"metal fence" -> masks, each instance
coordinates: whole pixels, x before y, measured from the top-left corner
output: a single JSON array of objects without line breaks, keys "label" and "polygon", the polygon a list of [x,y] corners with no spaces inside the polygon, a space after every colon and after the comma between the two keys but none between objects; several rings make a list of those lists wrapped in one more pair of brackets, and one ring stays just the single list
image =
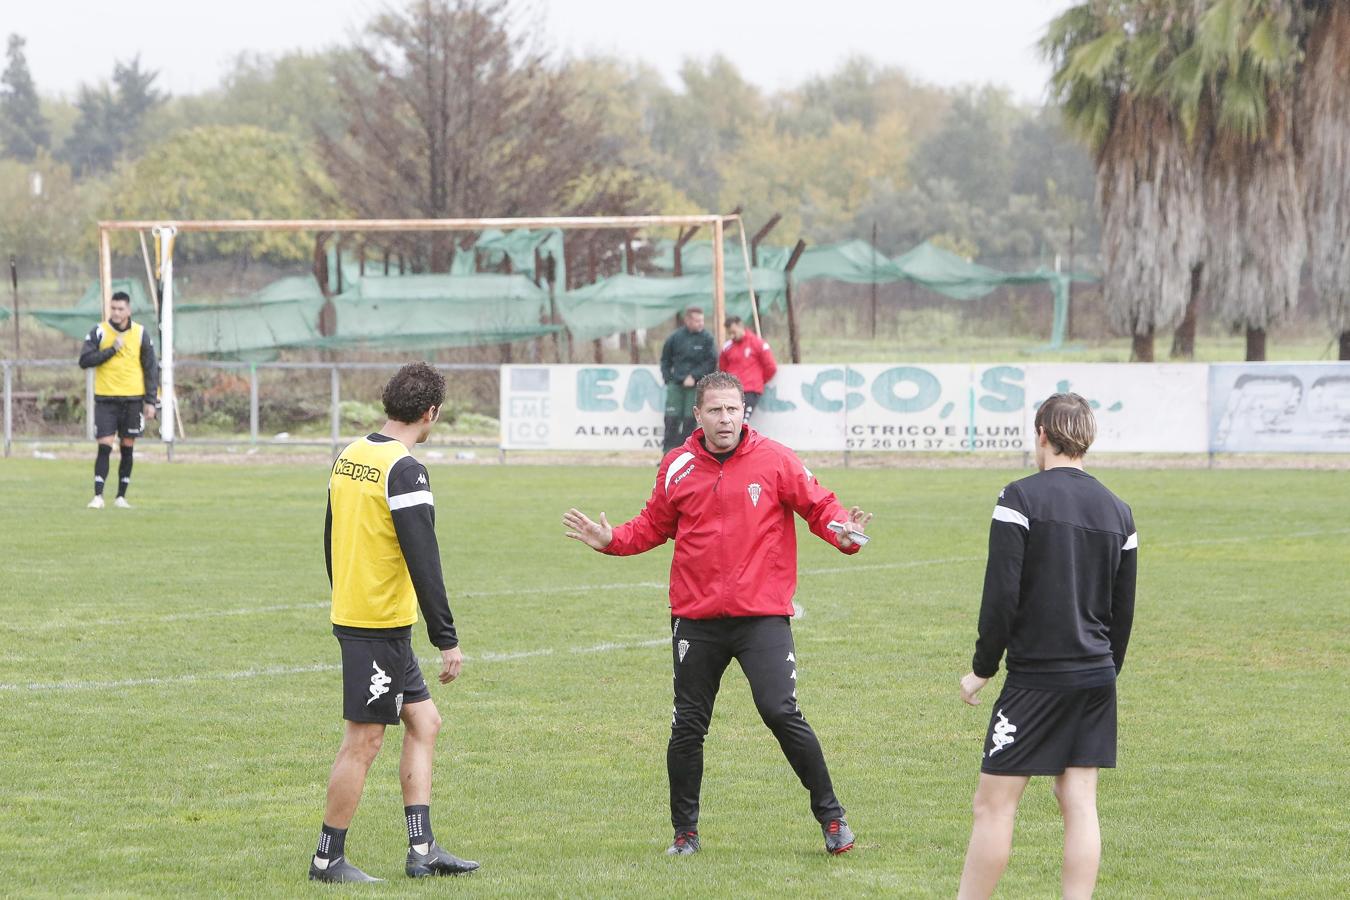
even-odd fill
[{"label": "metal fence", "polygon": [[[380,387],[400,362],[228,362],[182,360],[177,363],[175,440],[168,444],[171,458],[174,444],[193,446],[227,445],[329,447],[335,454],[348,439],[381,425]],[[11,456],[15,444],[60,444],[94,440],[94,369],[82,370],[70,359],[0,360],[3,371],[3,456]],[[432,438],[435,443],[471,443],[499,449],[500,436],[492,426],[498,405],[500,365],[487,363],[432,364],[447,375],[447,398],[441,419],[453,428],[456,422],[481,422],[476,434],[471,426],[454,432],[461,439],[447,441],[443,431]],[[158,439],[156,422],[143,439]]]}]

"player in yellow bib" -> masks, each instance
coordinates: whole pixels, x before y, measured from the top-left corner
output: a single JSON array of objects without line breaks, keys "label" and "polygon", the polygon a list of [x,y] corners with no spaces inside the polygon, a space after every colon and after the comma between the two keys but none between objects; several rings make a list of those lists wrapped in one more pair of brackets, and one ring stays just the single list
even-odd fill
[{"label": "player in yellow bib", "polygon": [[111,452],[119,437],[121,441],[118,490],[114,505],[120,508],[130,508],[126,496],[131,477],[135,439],[143,433],[145,421],[155,419],[159,376],[152,335],[140,324],[131,322],[130,295],[120,291],[112,295],[108,319],[94,327],[86,338],[79,359],[80,368],[95,368],[95,420],[98,449],[95,467],[94,496],[87,507],[98,509],[104,508],[103,489],[110,467]]},{"label": "player in yellow bib", "polygon": [[342,652],[345,732],[329,781],[321,836],[308,873],[311,880],[331,882],[376,881],[345,858],[345,837],[360,800],[367,774],[381,747],[386,725],[405,725],[400,771],[409,846],[404,870],[408,876],[455,875],[478,869],[479,863],[456,858],[435,842],[430,825],[429,805],[435,744],[442,722],[411,646],[411,630],[421,607],[430,641],[441,653],[440,683],[452,682],[461,672],[462,657],[445,589],[435,530],[435,508],[426,468],[411,455],[412,447],[426,440],[439,416],[445,385],[442,375],[422,362],[403,367],[384,388],[383,401],[388,420],[382,429],[345,447],[330,472],[324,549],[332,588],[331,622]]}]

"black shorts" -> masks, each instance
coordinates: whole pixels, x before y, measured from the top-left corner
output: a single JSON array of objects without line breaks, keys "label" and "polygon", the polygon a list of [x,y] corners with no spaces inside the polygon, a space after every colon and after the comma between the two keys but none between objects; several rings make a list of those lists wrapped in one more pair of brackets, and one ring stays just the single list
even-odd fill
[{"label": "black shorts", "polygon": [[994,707],[984,746],[981,772],[998,775],[1059,775],[1068,767],[1114,768],[1116,763],[1117,729],[1116,689],[1114,681],[1102,686],[1068,691],[1036,690],[1004,687]]},{"label": "black shorts", "polygon": [[144,402],[141,397],[131,398],[95,398],[95,427],[96,437],[103,438],[116,434],[123,438],[135,438],[142,435],[144,428]]},{"label": "black shorts", "polygon": [[390,639],[353,637],[337,633],[341,651],[343,670],[343,719],[363,723],[397,724],[404,704],[429,700],[431,695],[421,672],[409,637]]}]

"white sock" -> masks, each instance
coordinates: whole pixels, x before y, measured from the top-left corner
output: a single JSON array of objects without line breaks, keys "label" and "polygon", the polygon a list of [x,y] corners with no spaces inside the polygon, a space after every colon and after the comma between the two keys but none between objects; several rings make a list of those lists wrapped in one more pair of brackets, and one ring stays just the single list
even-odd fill
[{"label": "white sock", "polygon": [[316,855],[313,858],[313,862],[317,869],[323,870],[327,868],[331,860],[326,858],[321,858]]},{"label": "white sock", "polygon": [[430,843],[413,844],[412,847],[413,850],[420,855],[426,855],[429,850]]}]

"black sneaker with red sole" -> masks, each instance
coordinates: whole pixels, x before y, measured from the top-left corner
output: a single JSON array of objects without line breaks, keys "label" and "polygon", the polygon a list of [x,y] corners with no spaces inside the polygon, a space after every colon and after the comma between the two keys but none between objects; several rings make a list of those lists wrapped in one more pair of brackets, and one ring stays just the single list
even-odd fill
[{"label": "black sneaker with red sole", "polygon": [[822,824],[822,830],[825,841],[825,848],[831,855],[838,855],[849,851],[854,847],[855,839],[854,834],[843,818],[837,818]]},{"label": "black sneaker with red sole", "polygon": [[701,849],[697,831],[684,830],[675,832],[673,843],[665,852],[669,855],[692,855]]}]

